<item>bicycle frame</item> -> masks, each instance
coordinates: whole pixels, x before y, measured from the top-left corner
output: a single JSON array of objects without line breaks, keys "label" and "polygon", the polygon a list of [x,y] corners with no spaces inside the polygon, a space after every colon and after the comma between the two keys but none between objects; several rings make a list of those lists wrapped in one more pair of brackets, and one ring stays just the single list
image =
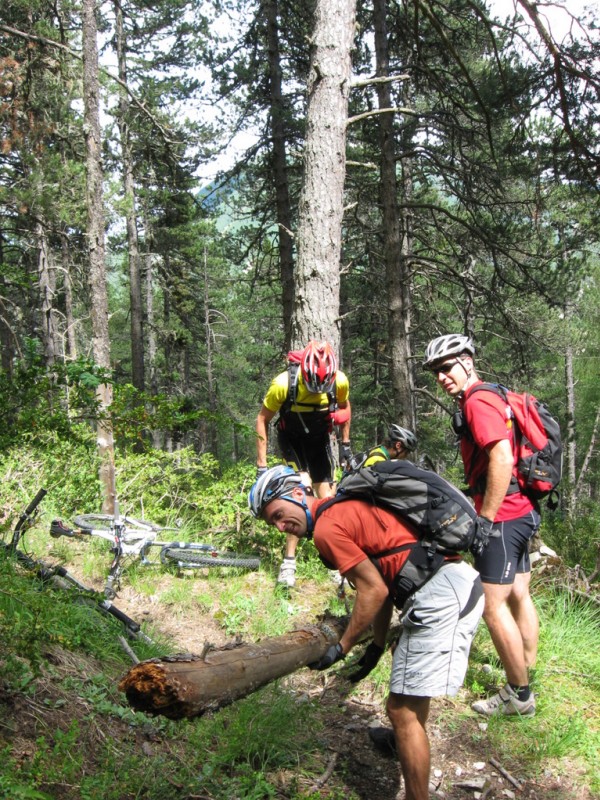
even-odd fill
[{"label": "bicycle frame", "polygon": [[20,516],[12,535],[10,543],[2,545],[6,553],[16,559],[28,569],[36,573],[37,577],[44,583],[51,581],[60,588],[75,588],[92,599],[97,610],[109,614],[122,623],[126,632],[131,638],[142,639],[149,643],[153,641],[142,631],[140,625],[111,603],[109,599],[99,596],[97,592],[82,583],[62,566],[52,566],[29,555],[18,547],[25,531],[33,526],[38,514],[38,506],[47,493],[42,487]]}]

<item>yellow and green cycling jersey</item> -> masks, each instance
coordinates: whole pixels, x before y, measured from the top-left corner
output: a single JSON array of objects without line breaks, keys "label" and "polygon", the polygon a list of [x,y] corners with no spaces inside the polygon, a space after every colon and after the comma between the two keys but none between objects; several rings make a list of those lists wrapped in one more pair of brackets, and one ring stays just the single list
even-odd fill
[{"label": "yellow and green cycling jersey", "polygon": [[385,446],[379,445],[369,450],[362,466],[367,467],[379,462],[388,460],[392,457]]},{"label": "yellow and green cycling jersey", "polygon": [[[309,392],[305,385],[301,371],[297,379],[297,387],[296,402],[292,405],[290,411],[298,413],[311,413],[319,410],[324,411],[329,409],[330,401],[327,393],[315,393]],[[287,370],[274,377],[263,401],[264,406],[274,413],[278,412],[284,404],[288,396],[289,374]],[[347,376],[339,370],[336,376],[336,400],[338,404],[347,403],[349,395],[349,384]]]}]

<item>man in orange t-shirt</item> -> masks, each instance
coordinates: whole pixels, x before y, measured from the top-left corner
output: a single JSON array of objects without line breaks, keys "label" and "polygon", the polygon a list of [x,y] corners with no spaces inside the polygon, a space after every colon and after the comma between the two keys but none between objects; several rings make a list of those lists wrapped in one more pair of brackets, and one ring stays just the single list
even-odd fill
[{"label": "man in orange t-shirt", "polygon": [[[351,681],[363,678],[375,667],[384,651],[394,605],[399,604],[397,579],[412,549],[420,547],[417,530],[390,511],[361,500],[346,500],[324,507],[331,500],[314,497],[297,472],[287,466],[276,466],[260,475],[249,494],[249,507],[253,514],[286,534],[291,533],[299,538],[314,535],[315,546],[328,566],[339,571],[357,591],[349,624],[337,643],[331,645],[323,656],[308,667],[319,670],[326,669],[345,657],[372,625],[373,639],[358,662],[358,670],[350,676]],[[426,729],[431,697],[456,694],[464,679],[470,646],[483,609],[483,592],[477,571],[460,559],[455,557],[445,561],[422,586],[408,596],[402,607],[402,633],[393,654],[390,688],[386,709],[392,723],[396,747],[406,786],[406,795],[414,800],[426,800],[429,796],[430,747]]]}]

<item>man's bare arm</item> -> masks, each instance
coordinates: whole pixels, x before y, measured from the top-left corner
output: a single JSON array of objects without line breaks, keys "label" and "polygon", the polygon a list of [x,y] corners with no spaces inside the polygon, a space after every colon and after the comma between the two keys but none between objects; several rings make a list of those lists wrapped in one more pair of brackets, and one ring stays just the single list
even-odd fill
[{"label": "man's bare arm", "polygon": [[263,405],[257,417],[256,424],[256,461],[257,467],[261,467],[266,466],[267,460],[268,429],[269,424],[276,414]]},{"label": "man's bare arm", "polygon": [[370,626],[374,625],[375,642],[383,648],[393,609],[388,590],[377,568],[366,558],[344,575],[356,589],[356,597],[350,621],[340,640],[344,653],[348,653]]},{"label": "man's bare arm", "polygon": [[489,463],[486,481],[486,488],[482,505],[480,515],[490,520],[494,520],[508,489],[513,471],[514,458],[511,442],[507,439],[503,439],[486,448],[489,458]]}]

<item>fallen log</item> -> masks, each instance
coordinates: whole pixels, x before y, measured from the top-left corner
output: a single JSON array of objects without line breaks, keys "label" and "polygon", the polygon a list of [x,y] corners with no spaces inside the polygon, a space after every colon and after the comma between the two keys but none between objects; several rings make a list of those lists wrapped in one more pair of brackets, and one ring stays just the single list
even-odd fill
[{"label": "fallen log", "polygon": [[289,674],[319,659],[331,644],[337,643],[347,624],[347,618],[331,618],[317,625],[304,627],[278,637],[268,638],[254,644],[234,643],[218,649],[207,647],[201,655],[185,654],[143,661],[133,666],[120,681],[119,689],[124,692],[131,707],[153,716],[160,715],[173,719],[196,717],[210,710],[216,710],[237,700],[276,679]]}]

